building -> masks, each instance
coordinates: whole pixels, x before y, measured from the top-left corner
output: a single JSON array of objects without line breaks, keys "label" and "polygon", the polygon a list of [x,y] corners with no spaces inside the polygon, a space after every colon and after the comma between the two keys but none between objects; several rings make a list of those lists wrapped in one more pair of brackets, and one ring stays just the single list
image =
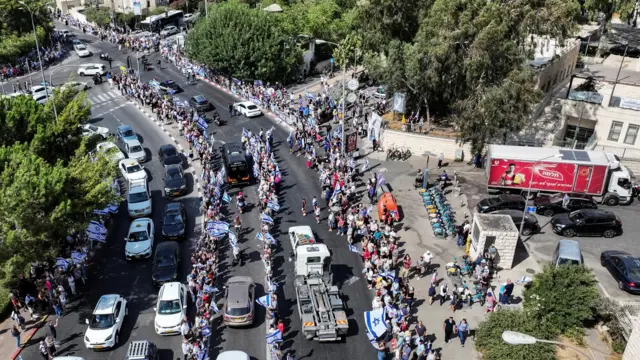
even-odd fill
[{"label": "building", "polygon": [[546,93],[552,90],[556,85],[569,77],[575,70],[580,51],[580,41],[576,39],[565,40],[562,44],[558,40],[547,37],[532,36],[530,40],[530,44],[533,49],[533,54],[534,58],[530,63],[531,67],[537,72],[538,82],[538,88]]},{"label": "building", "polygon": [[56,5],[64,14],[69,13],[70,10],[74,8],[79,8],[92,6],[96,6],[96,2],[101,7],[108,7],[114,9],[115,12],[123,13],[132,12],[134,11],[134,5],[140,3],[141,16],[146,16],[149,12],[159,6],[169,6],[169,0],[56,0]]}]

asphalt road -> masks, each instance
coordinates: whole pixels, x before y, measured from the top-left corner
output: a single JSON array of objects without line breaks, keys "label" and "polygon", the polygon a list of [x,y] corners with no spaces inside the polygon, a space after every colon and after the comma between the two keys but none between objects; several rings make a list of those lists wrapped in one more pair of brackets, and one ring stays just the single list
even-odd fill
[{"label": "asphalt road", "polygon": [[[306,169],[302,159],[288,153],[285,146],[288,133],[277,126],[274,132],[275,151],[283,176],[279,195],[282,209],[276,220],[274,235],[280,242],[279,250],[274,259],[274,276],[279,285],[279,309],[287,327],[283,347],[295,353],[297,358],[309,357],[315,359],[348,358],[373,358],[376,354],[364,333],[363,312],[371,308],[371,294],[361,276],[362,264],[358,255],[348,251],[346,240],[326,231],[326,209],[323,209],[323,224],[317,225],[313,216],[302,217],[299,207],[304,197],[310,205],[313,194],[320,197],[317,174]],[[180,356],[180,337],[159,337],[153,330],[154,305],[158,291],[150,284],[150,261],[126,263],[124,259],[124,239],[130,222],[124,205],[115,220],[107,245],[97,256],[89,287],[67,315],[61,319],[58,331],[62,353],[82,356],[86,359],[107,358],[122,358],[126,350],[126,345],[130,340],[147,339],[156,342],[162,350],[162,359],[174,359]],[[286,228],[297,225],[310,225],[316,232],[317,237],[333,250],[333,265],[334,281],[341,286],[348,309],[350,332],[346,339],[338,343],[321,343],[305,340],[300,333],[301,324],[295,306],[295,295],[292,282],[294,264],[288,260],[291,250]],[[105,83],[89,90],[89,98],[93,103],[94,123],[114,130],[119,124],[130,124],[140,136],[152,160],[144,164],[151,177],[150,187],[153,193],[153,221],[159,225],[165,201],[161,193],[161,166],[155,156],[160,145],[170,142],[168,136],[138,110],[130,105]],[[211,125],[209,129],[218,144],[239,141],[243,126],[255,133],[270,128],[274,123],[265,117],[250,119],[239,117],[229,118],[226,109],[235,99],[229,95],[203,82],[185,86],[183,75],[174,67],[163,63],[163,68],[141,73],[143,79],[171,79],[184,86],[184,92],[178,95],[184,99],[201,93],[214,104],[227,124],[221,128]],[[107,293],[118,293],[128,298],[130,309],[121,334],[121,343],[114,351],[97,354],[86,351],[82,339],[85,330],[84,319],[90,313],[99,297]],[[219,325],[212,336],[211,359],[224,350],[243,350],[255,359],[266,359],[265,346],[264,310],[256,305],[257,312],[255,325],[246,329],[229,329]],[[256,297],[263,295],[264,268],[260,258],[260,247],[254,236],[260,224],[254,210],[241,216],[245,230],[242,236],[241,245],[245,260],[242,266],[232,267],[226,262],[221,265],[220,286],[232,275],[249,275],[258,283]],[[78,34],[79,38],[91,45],[95,54],[91,60],[78,60],[76,64],[100,62],[96,55],[101,51],[108,52],[114,59],[114,68],[120,63],[126,63],[127,54],[119,55],[114,44],[97,42],[95,38]],[[190,223],[195,225],[199,201],[190,181],[190,194],[181,199],[187,208]],[[198,235],[191,224],[183,249],[183,276],[188,270],[188,259]],[[53,83],[64,82],[78,67],[67,67],[55,72]],[[243,190],[254,205],[257,197],[256,188],[252,186]],[[31,346],[24,351],[25,358],[36,358],[37,347]],[[46,333],[41,329],[32,342],[38,341]],[[223,248],[227,258],[231,256],[230,249]],[[156,54],[150,56],[154,65]],[[236,211],[231,204],[230,213]]]}]

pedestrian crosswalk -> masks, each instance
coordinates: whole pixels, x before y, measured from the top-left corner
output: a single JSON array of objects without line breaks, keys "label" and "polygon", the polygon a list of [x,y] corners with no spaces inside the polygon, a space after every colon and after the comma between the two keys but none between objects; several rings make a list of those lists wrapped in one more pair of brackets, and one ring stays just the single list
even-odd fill
[{"label": "pedestrian crosswalk", "polygon": [[122,98],[122,96],[118,90],[111,90],[107,92],[106,93],[96,94],[89,93],[87,98],[88,102],[89,100],[93,106],[100,105],[110,102],[119,98]]}]

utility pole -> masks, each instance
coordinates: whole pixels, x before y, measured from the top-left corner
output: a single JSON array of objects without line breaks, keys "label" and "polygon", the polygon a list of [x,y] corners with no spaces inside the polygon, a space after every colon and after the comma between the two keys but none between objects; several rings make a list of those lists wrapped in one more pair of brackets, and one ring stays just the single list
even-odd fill
[{"label": "utility pole", "polygon": [[205,15],[208,20],[208,5],[207,0],[204,0],[205,8]]},{"label": "utility pole", "polygon": [[615,90],[617,84],[619,79],[620,73],[626,57],[629,45],[627,41],[624,52],[623,57],[620,64],[613,87],[611,93],[609,100],[608,106],[611,106],[612,103]]}]

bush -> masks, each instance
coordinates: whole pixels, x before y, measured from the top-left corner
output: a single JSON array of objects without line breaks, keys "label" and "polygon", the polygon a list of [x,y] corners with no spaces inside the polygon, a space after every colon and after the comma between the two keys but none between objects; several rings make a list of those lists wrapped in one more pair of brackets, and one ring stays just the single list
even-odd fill
[{"label": "bush", "polygon": [[477,348],[482,354],[482,360],[556,360],[555,348],[554,345],[538,343],[531,345],[510,345],[505,343],[501,338],[502,332],[507,330],[525,333],[537,337],[535,338],[549,339],[549,331],[541,327],[541,324],[522,310],[502,310],[490,314],[486,319],[479,324],[476,330],[476,338],[475,343]]},{"label": "bush", "polygon": [[608,334],[611,339],[611,346],[613,351],[620,354],[624,352],[627,342],[624,336],[624,325],[620,323],[619,318],[621,316],[626,316],[623,312],[625,311],[624,307],[615,301],[611,300],[612,299],[602,297],[598,303],[597,308],[598,320],[604,324],[608,329]]},{"label": "bush", "polygon": [[534,276],[532,284],[524,293],[524,308],[529,317],[551,331],[551,335],[568,334],[574,335],[581,330],[585,321],[594,318],[596,308],[599,296],[596,286],[596,279],[591,270],[583,266],[564,266],[558,267],[546,266],[543,271]]}]

